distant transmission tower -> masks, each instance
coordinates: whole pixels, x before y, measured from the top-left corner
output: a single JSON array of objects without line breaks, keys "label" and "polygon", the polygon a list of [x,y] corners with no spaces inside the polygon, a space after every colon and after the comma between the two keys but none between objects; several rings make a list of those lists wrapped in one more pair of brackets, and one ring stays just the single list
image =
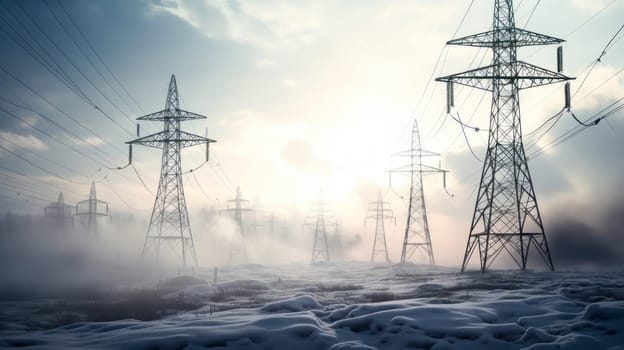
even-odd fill
[{"label": "distant transmission tower", "polygon": [[[112,218],[109,212],[108,203],[97,199],[95,182],[92,182],[90,190],[89,199],[76,203],[75,214],[79,219],[85,219],[88,232],[92,234],[97,234],[98,230],[98,218],[104,218],[111,222]],[[85,220],[79,220],[83,222]]]},{"label": "distant transmission tower", "polygon": [[155,148],[163,148],[160,180],[148,229],[142,253],[143,258],[149,249],[154,249],[156,261],[158,263],[162,241],[169,243],[182,260],[182,267],[187,267],[187,260],[191,254],[195,266],[197,266],[197,261],[183,187],[180,149],[206,143],[206,162],[208,157],[208,144],[216,141],[208,138],[182,131],[180,125],[182,121],[205,119],[205,116],[186,111],[179,108],[179,99],[175,77],[172,74],[164,110],[136,118],[139,120],[163,122],[163,131],[156,133],[127,142],[130,146],[130,164],[132,160],[132,145],[137,144]]},{"label": "distant transmission tower", "polygon": [[389,203],[384,201],[381,192],[379,192],[377,200],[368,204],[367,216],[365,218],[365,225],[368,220],[375,220],[375,233],[371,256],[371,262],[375,261],[377,256],[383,258],[385,262],[389,263],[391,262],[388,254],[386,239],[385,225],[385,221],[392,220],[396,226],[396,221]]},{"label": "distant transmission tower", "polygon": [[[439,173],[443,173],[444,185],[446,189],[446,170],[436,167],[423,164],[423,157],[440,157],[440,154],[421,149],[420,137],[418,125],[416,117],[413,124],[411,146],[409,150],[399,153],[398,156],[407,157],[410,161],[408,165],[395,169],[391,170],[389,174],[396,173],[408,173],[410,177],[409,204],[406,223],[404,239],[402,244],[401,263],[405,263],[411,261],[423,261],[429,264],[435,264],[425,203],[423,183],[423,174]],[[415,254],[421,259],[413,259]]]},{"label": "distant transmission tower", "polygon": [[64,193],[60,192],[57,201],[51,203],[44,208],[44,213],[46,224],[57,230],[64,230],[73,225],[73,216],[72,216],[74,208],[72,205],[65,204],[63,194]]},{"label": "distant transmission tower", "polygon": [[465,270],[474,252],[478,248],[481,272],[487,270],[502,251],[506,251],[521,269],[525,270],[531,245],[533,245],[550,270],[554,270],[523,146],[520,113],[519,90],[573,79],[562,74],[562,50],[558,50],[558,73],[521,61],[517,60],[517,47],[557,44],[563,40],[515,27],[512,0],[495,0],[493,20],[493,30],[449,41],[446,44],[492,48],[493,60],[491,65],[435,79],[447,83],[448,100],[448,113],[453,106],[453,83],[469,86],[492,92],[492,102],[488,144],[469,235],[461,270]]},{"label": "distant transmission tower", "polygon": [[231,213],[236,224],[238,232],[232,237],[229,256],[230,263],[239,260],[237,257],[242,257],[242,261],[246,264],[248,262],[246,246],[246,242],[243,218],[243,212],[249,212],[253,211],[249,207],[249,201],[242,198],[240,187],[237,187],[235,199],[228,200],[228,207],[222,211]]},{"label": "distant transmission tower", "polygon": [[326,262],[326,263],[330,261],[329,247],[328,242],[328,232],[330,227],[333,227],[334,231],[336,230],[337,222],[334,216],[329,215],[325,207],[321,193],[318,200],[316,209],[313,211],[313,215],[309,216],[304,224],[304,227],[311,227],[314,233],[314,238],[311,259],[311,263]]}]

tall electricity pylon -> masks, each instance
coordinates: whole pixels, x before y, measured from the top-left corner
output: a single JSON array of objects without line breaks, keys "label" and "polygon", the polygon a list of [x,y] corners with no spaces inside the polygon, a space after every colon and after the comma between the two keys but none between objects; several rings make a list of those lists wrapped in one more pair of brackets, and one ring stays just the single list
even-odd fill
[{"label": "tall electricity pylon", "polygon": [[237,260],[240,255],[242,261],[246,264],[248,262],[246,246],[245,232],[243,218],[243,212],[249,212],[253,211],[249,207],[249,201],[242,198],[240,187],[237,187],[235,199],[228,200],[228,207],[222,211],[232,213],[234,221],[236,222],[237,232],[232,238],[230,245],[229,262],[231,263]]},{"label": "tall electricity pylon", "polygon": [[396,219],[395,218],[389,202],[384,202],[381,192],[379,192],[377,200],[369,203],[368,206],[367,215],[365,218],[365,227],[368,220],[375,220],[375,233],[371,256],[371,262],[374,262],[377,256],[381,256],[387,263],[391,262],[389,258],[387,247],[385,227],[385,220],[392,220],[395,226],[396,224]]},{"label": "tall electricity pylon", "polygon": [[90,234],[97,234],[98,230],[98,218],[106,218],[110,223],[113,219],[109,213],[108,203],[97,198],[95,182],[92,182],[90,190],[89,199],[76,203],[75,215],[79,218],[86,218],[86,223],[87,229]]},{"label": "tall electricity pylon", "polygon": [[60,191],[57,201],[51,203],[44,208],[44,213],[46,224],[51,226],[49,227],[56,230],[65,230],[72,226],[73,226],[73,213],[74,207],[71,205],[65,204],[64,199],[63,193]]},{"label": "tall electricity pylon", "polygon": [[320,193],[317,208],[313,211],[314,215],[308,216],[304,225],[304,227],[313,227],[314,237],[311,259],[311,263],[326,262],[326,263],[330,262],[330,257],[327,234],[332,225],[335,232],[337,226],[337,222],[334,216],[329,215],[325,207],[322,197],[322,193]]},{"label": "tall electricity pylon", "polygon": [[[142,258],[150,248],[154,248],[157,263],[160,255],[161,242],[169,242],[180,256],[182,263],[182,267],[186,267],[189,254],[191,255],[195,266],[197,266],[197,261],[189,219],[183,187],[181,163],[181,149],[205,143],[207,148],[206,157],[208,157],[208,144],[216,141],[208,138],[182,131],[180,125],[182,121],[201,119],[206,119],[205,116],[186,111],[179,108],[179,98],[175,76],[172,74],[164,110],[136,118],[140,121],[163,121],[163,131],[146,136],[127,142],[131,147],[135,144],[156,148],[162,148],[162,161],[159,184],[142,252]],[[130,147],[130,163],[132,159],[132,152]]]},{"label": "tall electricity pylon", "polygon": [[[420,134],[417,121],[415,117],[412,132],[411,147],[407,151],[401,152],[396,156],[405,157],[409,158],[409,164],[390,171],[390,177],[392,173],[406,173],[410,175],[409,203],[404,238],[402,246],[401,259],[401,264],[412,261],[423,261],[428,264],[435,264],[425,203],[423,180],[423,176],[427,174],[438,173],[442,173],[445,187],[446,171],[438,167],[434,167],[423,163],[423,158],[434,157],[440,157],[440,154],[425,150],[421,148]],[[416,254],[421,259],[414,259]]]},{"label": "tall electricity pylon", "polygon": [[519,90],[574,79],[561,74],[561,58],[557,73],[516,59],[518,47],[553,44],[562,43],[561,39],[516,28],[512,0],[494,0],[493,30],[452,40],[446,44],[492,48],[493,57],[491,65],[435,79],[446,83],[449,94],[448,111],[453,107],[452,84],[456,83],[492,92],[492,100],[488,144],[467,244],[461,270],[465,270],[475,250],[479,252],[481,272],[487,269],[504,249],[521,269],[526,269],[530,246],[534,247],[550,270],[554,270],[523,146],[520,113]]}]

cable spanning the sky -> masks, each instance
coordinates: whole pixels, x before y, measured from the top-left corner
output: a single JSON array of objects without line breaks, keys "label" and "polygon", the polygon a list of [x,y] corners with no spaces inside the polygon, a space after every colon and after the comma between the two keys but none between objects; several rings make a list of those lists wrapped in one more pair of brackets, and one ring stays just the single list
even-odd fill
[{"label": "cable spanning the sky", "polygon": [[[122,115],[129,119],[127,114],[92,80],[86,74],[70,56],[68,51],[61,48],[56,40],[51,36],[54,31],[44,28],[40,24],[20,2],[14,2],[14,8],[7,6],[0,13],[0,30],[36,62],[71,91],[105,116],[108,120],[127,133],[132,134],[92,99],[87,94],[71,76],[56,57],[63,58],[72,67]],[[21,78],[1,65],[0,71],[15,81],[22,87],[68,120],[70,124],[59,121],[56,116],[50,116],[30,106],[26,106],[4,96],[0,96],[0,100],[9,106],[34,113],[69,137],[60,137],[36,125],[4,107],[0,106],[1,111],[74,153],[92,162],[100,169],[106,165],[115,162],[115,157],[98,145],[86,143],[81,135],[73,130],[80,130],[103,142],[121,153],[121,149],[116,143],[111,143],[93,129],[70,114]],[[122,99],[120,94],[104,76],[70,32],[69,27],[63,24],[61,19],[48,4],[44,2],[57,24],[70,39],[100,77],[116,95],[130,109],[129,104]],[[66,16],[111,76],[140,110],[140,106],[101,58],[70,16],[68,11],[58,2]],[[40,164],[36,164],[15,153],[16,159],[35,167],[50,175],[54,174],[59,179],[68,180],[68,178]],[[32,151],[32,155],[61,168],[61,164]],[[37,37],[35,31],[40,34],[52,48],[56,49],[56,54],[47,48]],[[65,166],[62,170],[75,176],[80,172]],[[124,174],[119,173],[122,177],[127,178]],[[142,184],[142,179],[137,175]],[[89,150],[86,146],[91,146]]]},{"label": "cable spanning the sky", "polygon": [[[466,145],[469,150],[473,148],[466,133],[463,129],[467,126],[471,129],[475,130],[476,128],[469,125],[472,121],[482,102],[485,95],[484,93],[470,117],[465,121],[459,122],[457,118],[453,118],[461,128],[460,132],[448,144],[446,150],[451,149],[456,143],[458,138],[462,136]],[[579,31],[582,28],[596,18],[608,8],[613,5],[616,1],[611,1],[589,16],[589,18],[577,26],[563,38],[567,38]],[[444,111],[441,111],[433,125],[434,132],[428,135],[428,138],[436,137],[443,128],[448,116]],[[587,66],[595,66],[611,46],[619,40],[618,36],[624,28],[621,27],[610,39],[598,58],[592,62]],[[564,113],[557,113],[537,128],[541,129],[547,126],[549,132],[563,114]],[[529,22],[535,13],[540,1],[538,0],[532,7],[526,20],[525,25]],[[469,65],[469,70],[476,58],[482,52],[478,51]],[[528,56],[528,58],[543,48],[543,46]],[[467,101],[469,96],[467,96],[462,103],[457,104],[460,106]],[[545,135],[543,133],[537,140],[531,143],[534,144]],[[521,0],[516,7],[516,11],[523,3]],[[534,130],[528,134],[532,134],[544,130]],[[458,94],[459,95],[464,87],[460,87]],[[578,93],[584,82],[576,90]],[[586,80],[589,75],[590,71],[583,80]],[[582,99],[577,99],[576,103],[582,101]],[[465,14],[462,20],[462,23],[465,19]],[[584,71],[576,75],[580,76]],[[598,90],[594,89],[590,94]],[[481,60],[485,57],[485,52]],[[425,110],[422,114],[427,114]],[[440,119],[443,122],[439,123]],[[607,80],[614,78],[612,77]]]}]

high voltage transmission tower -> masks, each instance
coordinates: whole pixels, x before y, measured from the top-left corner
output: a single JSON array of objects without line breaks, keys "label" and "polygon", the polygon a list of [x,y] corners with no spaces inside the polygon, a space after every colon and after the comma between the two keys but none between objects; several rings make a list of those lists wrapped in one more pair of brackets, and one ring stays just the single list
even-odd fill
[{"label": "high voltage transmission tower", "polygon": [[[448,111],[453,107],[453,83],[464,85],[492,92],[492,100],[488,144],[469,235],[461,270],[465,270],[475,250],[479,252],[481,272],[487,269],[504,249],[522,270],[526,268],[530,247],[534,247],[549,268],[554,270],[527,162],[522,139],[519,97],[519,90],[573,79],[562,74],[562,50],[558,50],[558,73],[516,59],[518,47],[562,43],[561,39],[516,28],[512,0],[494,0],[493,30],[452,40],[446,44],[492,48],[493,57],[491,65],[435,79],[447,83]],[[566,85],[566,100],[569,100],[569,85]]]},{"label": "high voltage transmission tower", "polygon": [[395,218],[389,202],[384,201],[381,192],[379,192],[377,200],[369,203],[368,206],[367,215],[365,218],[365,227],[368,220],[375,220],[375,234],[373,242],[371,257],[371,262],[374,262],[376,257],[381,256],[386,263],[391,263],[388,253],[386,238],[385,223],[387,220],[391,220],[396,226],[396,220]]},{"label": "high voltage transmission tower", "polygon": [[402,245],[401,256],[401,263],[412,261],[415,255],[421,257],[417,261],[423,261],[429,264],[435,264],[425,203],[424,193],[423,178],[424,174],[443,173],[444,185],[446,190],[446,171],[438,167],[431,166],[423,163],[423,158],[434,157],[440,157],[440,154],[425,150],[421,148],[420,135],[417,121],[415,117],[412,130],[411,147],[406,151],[400,152],[397,156],[409,158],[409,164],[390,171],[390,180],[392,173],[406,173],[410,175],[409,203],[404,238]]},{"label": "high voltage transmission tower", "polygon": [[209,143],[217,141],[183,131],[180,127],[182,121],[201,119],[206,119],[205,116],[186,111],[179,108],[179,98],[175,76],[172,74],[164,110],[136,118],[140,121],[163,121],[163,131],[146,136],[127,142],[130,146],[129,162],[132,162],[132,145],[136,144],[156,148],[162,148],[162,161],[159,184],[142,252],[143,258],[147,251],[153,248],[155,252],[156,263],[160,256],[161,242],[169,243],[182,260],[182,267],[187,267],[187,260],[191,254],[195,266],[197,266],[197,261],[183,187],[181,161],[181,149],[201,144],[206,144],[206,162],[208,157]]},{"label": "high voltage transmission tower", "polygon": [[46,223],[49,227],[51,229],[59,231],[63,231],[74,225],[73,224],[73,213],[74,206],[64,203],[64,197],[62,192],[60,192],[57,201],[51,203],[44,208],[44,215]]},{"label": "high voltage transmission tower", "polygon": [[97,199],[95,182],[92,182],[90,190],[89,199],[76,203],[75,215],[80,219],[86,220],[86,225],[87,229],[90,234],[97,234],[98,230],[98,218],[104,218],[111,222],[112,218],[109,212],[108,202]]},{"label": "high voltage transmission tower", "polygon": [[[228,201],[228,207],[221,211],[232,213],[233,218],[236,223],[237,232],[232,237],[230,244],[229,262],[232,263],[235,261],[239,260],[246,264],[248,261],[246,246],[245,228],[243,220],[243,212],[249,212],[253,211],[249,207],[249,201],[244,199],[241,194],[240,187],[237,187],[236,191],[236,195],[234,199]],[[243,259],[239,259],[240,256]]]},{"label": "high voltage transmission tower", "polygon": [[330,262],[330,257],[328,237],[328,230],[332,227],[335,232],[337,228],[337,222],[335,216],[329,215],[322,197],[322,193],[320,193],[318,202],[316,204],[317,206],[312,215],[308,216],[304,225],[304,227],[311,227],[314,233],[314,238],[311,259],[311,263],[325,262],[326,263]]}]

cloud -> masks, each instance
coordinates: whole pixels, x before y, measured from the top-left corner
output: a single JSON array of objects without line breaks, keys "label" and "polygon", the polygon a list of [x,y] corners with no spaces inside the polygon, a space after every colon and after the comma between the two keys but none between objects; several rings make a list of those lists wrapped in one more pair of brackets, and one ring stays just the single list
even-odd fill
[{"label": "cloud", "polygon": [[104,143],[104,141],[98,137],[92,136],[93,137],[88,137],[84,139],[84,142],[91,145],[100,145]]},{"label": "cloud", "polygon": [[330,171],[330,165],[315,155],[313,148],[308,142],[300,139],[290,139],[282,149],[281,155],[284,160],[292,166],[306,170],[314,170],[324,172]]},{"label": "cloud", "polygon": [[280,45],[311,42],[314,38],[314,31],[321,27],[323,21],[317,8],[312,3],[308,4],[300,2],[277,2],[237,1],[213,0],[199,1],[177,0],[162,0],[151,4],[151,10],[156,13],[161,12],[168,13],[180,18],[199,30],[208,38],[230,40],[255,46],[266,49],[274,48]]},{"label": "cloud", "polygon": [[[575,0],[571,1],[572,6],[573,6],[583,11],[597,11],[601,9],[611,2],[612,1],[606,0]],[[609,6],[611,5],[613,4],[609,4]]]},{"label": "cloud", "polygon": [[297,84],[297,80],[293,78],[289,77],[282,79],[282,82],[284,86],[289,87],[295,87]]},{"label": "cloud", "polygon": [[621,197],[604,206],[597,215],[598,219],[595,223],[579,217],[585,211],[579,208],[568,208],[568,210],[576,211],[580,214],[566,214],[556,217],[550,231],[546,232],[555,266],[561,269],[580,266],[612,266],[624,262],[624,249],[619,245],[614,243],[621,242],[624,237],[624,233],[621,229],[624,224],[624,197]]},{"label": "cloud", "polygon": [[44,150],[48,148],[46,144],[36,137],[32,135],[28,134],[26,136],[4,131],[0,131],[0,144],[4,147],[10,150],[26,149],[31,150]]},{"label": "cloud", "polygon": [[256,62],[256,66],[259,67],[265,67],[276,66],[277,64],[277,62],[273,60],[266,58],[264,58],[257,61]]},{"label": "cloud", "polygon": [[[621,72],[617,67],[606,65],[599,65],[591,71],[591,74],[586,82],[578,92],[578,97],[572,99],[572,109],[578,109],[578,105],[584,109],[594,108],[605,105],[610,100],[620,98],[624,93],[624,78],[618,76]],[[571,86],[572,91],[576,94],[576,90],[579,83]],[[576,77],[582,81],[586,76]]]}]

